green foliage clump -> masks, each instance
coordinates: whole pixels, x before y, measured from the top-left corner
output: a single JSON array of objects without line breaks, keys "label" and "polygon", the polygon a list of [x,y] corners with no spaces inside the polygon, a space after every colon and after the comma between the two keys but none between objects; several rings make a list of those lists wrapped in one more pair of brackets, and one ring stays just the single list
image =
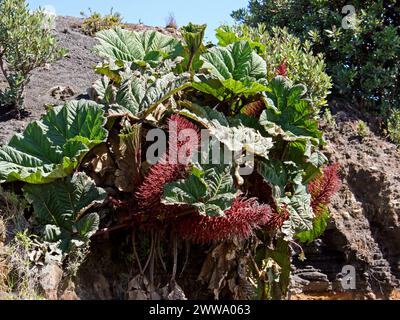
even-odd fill
[{"label": "green foliage clump", "polygon": [[365,138],[368,135],[369,131],[369,130],[366,123],[364,121],[360,120],[361,121],[358,121],[357,129],[357,133],[361,138]]},{"label": "green foliage clump", "polygon": [[110,13],[103,15],[100,13],[89,9],[91,15],[87,16],[82,11],[81,14],[84,18],[84,21],[82,22],[81,29],[84,33],[88,35],[93,36],[98,32],[102,30],[106,30],[115,27],[122,27],[123,25],[122,18],[121,14],[117,12],[113,12],[113,9],[110,10]]},{"label": "green foliage clump", "polygon": [[233,27],[223,26],[217,29],[216,37],[219,39],[219,45],[226,45],[239,40],[244,40],[249,41],[251,45],[257,52],[267,63],[267,79],[270,80],[280,73],[284,73],[286,77],[296,84],[302,83],[306,85],[308,91],[307,94],[316,110],[327,104],[327,99],[332,85],[330,77],[325,72],[325,62],[322,54],[314,55],[309,41],[301,42],[300,39],[288,33],[286,28],[273,27],[271,31],[268,31],[267,26],[262,23],[253,28],[245,25],[238,25]]},{"label": "green foliage clump", "polygon": [[400,145],[400,110],[394,110],[391,114],[388,119],[388,124],[387,128],[391,141],[392,141],[398,145]]},{"label": "green foliage clump", "polygon": [[236,20],[255,27],[260,23],[264,23],[270,31],[275,27],[287,27],[290,32],[304,40],[309,39],[314,51],[325,54],[328,72],[333,78],[335,93],[353,98],[366,108],[382,110],[384,104],[394,108],[400,104],[400,33],[399,22],[400,14],[396,0],[362,1],[353,1],[354,13],[346,1],[320,1],[308,0],[290,1],[250,0],[248,8],[235,11],[231,14]]},{"label": "green foliage clump", "polygon": [[52,33],[50,27],[53,18],[41,10],[30,12],[25,0],[2,0],[0,3],[0,69],[7,81],[9,88],[4,91],[0,91],[0,106],[4,106],[13,107],[18,113],[18,117],[23,109],[23,92],[25,87],[29,81],[31,71],[55,59],[66,52],[58,52],[56,39]]},{"label": "green foliage clump", "polygon": [[322,116],[322,120],[325,125],[329,128],[335,128],[336,124],[336,122],[335,118],[332,114],[329,108],[326,108],[323,113]]}]

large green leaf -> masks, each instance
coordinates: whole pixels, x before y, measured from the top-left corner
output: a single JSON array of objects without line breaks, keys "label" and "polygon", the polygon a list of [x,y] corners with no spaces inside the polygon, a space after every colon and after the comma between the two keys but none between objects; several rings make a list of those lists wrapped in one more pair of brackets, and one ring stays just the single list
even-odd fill
[{"label": "large green leaf", "polygon": [[99,44],[95,46],[95,50],[100,56],[114,60],[118,60],[126,62],[134,62],[138,64],[147,63],[151,65],[155,65],[164,58],[172,58],[177,56],[182,49],[180,41],[173,37],[165,35],[157,31],[151,30],[136,32],[118,28],[106,30],[101,31],[96,34]]},{"label": "large green leaf", "polygon": [[203,67],[209,69],[211,74],[221,80],[233,79],[239,81],[256,81],[261,79],[265,79],[267,70],[266,67],[266,63],[261,57],[256,54],[248,43],[244,41],[240,41],[226,47],[214,47],[210,49],[206,53],[201,56],[204,63]]},{"label": "large green leaf", "polygon": [[263,159],[262,161],[258,161],[256,169],[257,171],[263,178],[266,183],[269,184],[272,189],[273,195],[279,202],[281,198],[285,198],[285,191],[288,186],[298,183],[299,178],[303,174],[303,170],[297,166],[295,162],[289,161],[284,161],[272,159]]},{"label": "large green leaf", "polygon": [[321,168],[324,163],[326,163],[327,159],[318,149],[318,144],[317,146],[313,145],[312,140],[308,139],[305,137],[300,138],[287,143],[286,148],[283,159],[287,162],[295,163],[297,167],[303,171],[303,183],[306,184],[316,175],[321,172]]},{"label": "large green leaf", "polygon": [[235,95],[244,95],[246,96],[258,94],[266,89],[266,62],[259,56],[258,56],[247,42],[241,41],[232,44],[226,47],[213,47],[201,56],[201,60],[204,61],[203,67],[209,70],[211,77],[200,77],[193,83],[193,87],[203,92],[211,94],[221,101]]},{"label": "large green leaf", "polygon": [[105,104],[103,105],[109,106],[115,99],[115,92],[109,77],[105,76],[101,78],[94,82],[93,87],[92,85],[94,95],[93,100],[100,101],[100,103]]},{"label": "large green leaf", "polygon": [[307,183],[316,174],[320,172],[320,168],[327,159],[318,149],[320,144],[324,143],[321,132],[318,127],[318,123],[315,118],[314,111],[308,100],[303,98],[306,88],[302,85],[292,86],[284,77],[278,76],[271,81],[266,92],[266,108],[260,116],[260,124],[264,126],[265,131],[271,136],[281,141],[284,148],[283,153],[281,157],[283,161],[287,161],[294,162],[297,166],[303,170],[303,183]]},{"label": "large green leaf", "polygon": [[270,159],[272,160],[266,160],[258,162],[257,170],[263,178],[265,182],[271,186],[273,193],[274,197],[283,197],[285,192],[285,188],[289,181],[287,169],[282,161],[276,160]]},{"label": "large green leaf", "polygon": [[222,26],[216,29],[216,33],[215,35],[218,40],[218,45],[221,46],[227,46],[232,44],[241,40],[235,33],[229,30],[228,29],[226,26]]},{"label": "large green leaf", "polygon": [[222,126],[218,121],[212,121],[209,126],[209,131],[211,135],[215,137],[228,148],[231,152],[238,152],[245,151],[251,154],[260,156],[264,158],[268,158],[269,152],[273,145],[272,139],[263,136],[256,130],[252,128],[241,125],[236,126],[232,127]]},{"label": "large green leaf", "polygon": [[72,176],[69,176],[63,179],[59,179],[49,184],[37,185],[28,184],[24,188],[26,198],[33,204],[34,216],[37,222],[44,227],[43,233],[46,241],[55,242],[61,240],[62,248],[67,249],[71,240],[86,241],[96,232],[99,226],[99,216],[95,213],[91,213],[85,216],[85,212],[95,204],[100,203],[106,198],[106,192],[102,189],[97,187],[91,179],[84,173],[76,173]]},{"label": "large green leaf", "polygon": [[215,35],[218,40],[218,45],[221,46],[227,46],[239,41],[247,41],[253,49],[257,50],[257,53],[263,53],[265,50],[265,45],[259,42],[255,41],[249,37],[245,37],[242,35],[238,35],[231,26],[223,25],[216,29],[216,33]]},{"label": "large green leaf", "polygon": [[190,75],[187,73],[183,73],[177,76],[171,72],[164,75],[152,82],[146,78],[133,76],[127,77],[122,83],[116,95],[116,103],[135,116],[142,112],[145,112],[152,109],[169,98],[176,93],[186,88],[190,87]]},{"label": "large green leaf", "polygon": [[44,116],[41,120],[30,123],[22,134],[18,134],[13,137],[7,146],[0,148],[0,182],[20,180],[26,182],[36,184],[46,183],[70,174],[77,165],[79,161],[89,149],[105,140],[108,132],[102,127],[106,120],[101,106],[93,102],[81,100],[68,102],[63,106],[55,107]]},{"label": "large green leaf", "polygon": [[229,165],[210,165],[202,165],[201,169],[197,168],[191,173],[187,179],[184,179],[165,185],[164,190],[164,194],[162,200],[163,203],[169,205],[190,205],[196,208],[200,214],[211,216],[223,216],[225,211],[231,207],[234,199],[237,195],[237,191],[234,186],[233,178],[231,172],[232,167]]},{"label": "large green leaf", "polygon": [[295,236],[300,242],[305,243],[310,243],[319,237],[323,234],[328,224],[330,217],[329,211],[325,206],[324,210],[321,215],[317,216],[315,219],[311,230],[303,231],[296,234]]},{"label": "large green leaf", "polygon": [[206,76],[204,77],[199,77],[194,79],[198,81],[193,82],[193,87],[198,90],[205,93],[212,95],[221,101],[227,100],[239,96],[243,96],[247,97],[256,95],[266,90],[266,85],[261,83],[246,80],[242,81],[235,80],[233,79],[221,80],[214,78],[211,76]]},{"label": "large green leaf", "polygon": [[294,235],[297,233],[311,230],[313,227],[314,214],[311,205],[311,195],[307,191],[307,187],[301,183],[302,177],[299,175],[297,183],[294,187],[294,194],[290,198],[286,197],[280,200],[282,204],[285,204],[289,213],[289,219],[285,221],[282,227],[282,231],[284,235],[284,239],[288,241],[292,240]]},{"label": "large green leaf", "polygon": [[184,109],[178,110],[178,113],[184,116],[193,120],[201,125],[206,128],[209,128],[210,124],[215,121],[225,126],[229,126],[228,120],[223,113],[222,113],[207,106],[201,106],[193,103],[188,107]]},{"label": "large green leaf", "polygon": [[270,83],[266,92],[268,99],[265,99],[267,107],[260,118],[260,123],[265,126],[267,130],[283,135],[288,142],[296,137],[305,137],[314,138],[318,141],[322,141],[322,134],[318,128],[318,123],[315,117],[314,111],[309,101],[303,98],[307,88],[303,85],[299,85],[291,86],[287,79],[281,76],[276,76]]},{"label": "large green leaf", "polygon": [[303,179],[303,183],[308,184],[316,175],[321,173],[321,169],[324,164],[329,160],[327,158],[321,151],[317,150],[316,151],[312,153],[309,157],[306,158],[306,163],[304,167],[305,174],[304,175]]},{"label": "large green leaf", "polygon": [[208,129],[210,135],[226,146],[230,151],[235,152],[245,151],[249,153],[263,157],[268,159],[269,150],[274,146],[271,138],[263,136],[257,129],[243,125],[240,118],[235,119],[229,123],[228,119],[220,112],[207,107],[197,108],[196,105],[192,105],[191,110],[185,109],[179,111],[180,114],[190,118]]}]

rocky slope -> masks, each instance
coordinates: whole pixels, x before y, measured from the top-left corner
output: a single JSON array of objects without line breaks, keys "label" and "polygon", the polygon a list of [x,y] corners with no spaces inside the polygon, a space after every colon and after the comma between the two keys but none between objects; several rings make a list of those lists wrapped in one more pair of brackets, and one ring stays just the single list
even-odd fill
[{"label": "rocky slope", "polygon": [[[306,260],[302,262],[293,257],[293,273],[291,291],[291,298],[311,299],[324,297],[328,299],[365,298],[388,298],[399,285],[400,273],[400,155],[395,146],[379,136],[370,131],[363,137],[359,135],[358,122],[362,117],[358,112],[344,101],[332,101],[331,106],[335,121],[323,124],[328,142],[326,152],[332,162],[337,162],[341,165],[342,189],[335,197],[331,209],[332,218],[325,234],[312,245],[305,246]],[[46,67],[35,71],[26,92],[26,109],[29,113],[28,117],[22,120],[8,119],[7,115],[0,115],[0,145],[6,143],[15,132],[21,132],[28,122],[38,118],[45,112],[45,104],[60,104],[65,100],[86,96],[86,91],[97,78],[93,70],[99,59],[91,50],[95,43],[94,39],[82,34],[77,27],[81,23],[79,19],[68,17],[58,17],[56,30],[60,45],[69,50],[69,56]],[[75,290],[69,286],[64,291],[63,298],[124,298],[128,287],[129,271],[122,260],[111,250],[102,251],[101,257],[95,254],[96,248],[83,267]],[[356,286],[354,290],[343,290],[340,279],[343,279],[342,269],[346,265],[354,266],[356,271]],[[2,230],[0,226],[0,275],[1,271]],[[141,25],[131,25],[131,29],[142,29],[147,27]],[[104,250],[104,241],[100,239],[98,243]],[[4,84],[4,79],[0,78],[0,89]],[[372,118],[362,120],[373,124]],[[171,33],[173,30],[166,31],[158,27],[158,30]]]},{"label": "rocky slope", "polygon": [[[95,44],[95,39],[85,35],[81,32],[79,27],[83,19],[72,17],[58,17],[56,21],[56,26],[55,30],[59,43],[59,47],[68,49],[69,53],[66,57],[42,68],[37,69],[32,72],[32,76],[25,92],[25,109],[29,116],[20,120],[10,118],[8,114],[0,113],[0,145],[7,143],[15,132],[21,132],[30,121],[38,119],[46,112],[45,106],[49,104],[61,105],[64,101],[81,97],[85,97],[87,90],[99,76],[95,74],[94,68],[100,60],[98,56],[94,53],[92,49]],[[127,28],[134,30],[139,30],[154,29],[164,33],[176,35],[176,29],[166,29],[155,27],[150,27],[139,24],[128,24]],[[0,76],[0,89],[5,88],[7,83],[1,73]]]},{"label": "rocky slope", "polygon": [[363,120],[371,124],[373,129],[374,119],[363,119],[361,114],[344,101],[332,101],[330,106],[335,120],[333,124],[322,123],[325,130],[328,143],[326,152],[331,161],[340,163],[343,186],[335,197],[331,206],[332,219],[327,230],[320,240],[305,248],[307,258],[305,262],[294,261],[294,277],[293,293],[302,292],[312,294],[331,292],[344,292],[341,283],[343,265],[354,265],[356,272],[356,285],[354,290],[347,290],[347,294],[357,297],[389,297],[394,288],[399,288],[400,266],[400,154],[396,146],[386,141],[368,129],[364,137],[360,135],[359,122]]}]

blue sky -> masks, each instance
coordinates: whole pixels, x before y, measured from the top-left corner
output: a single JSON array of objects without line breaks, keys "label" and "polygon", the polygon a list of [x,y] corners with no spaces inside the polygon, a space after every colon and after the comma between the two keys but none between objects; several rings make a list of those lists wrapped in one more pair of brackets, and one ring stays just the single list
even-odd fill
[{"label": "blue sky", "polygon": [[165,26],[165,20],[172,12],[179,26],[185,25],[189,22],[200,23],[207,23],[208,26],[206,36],[206,40],[215,41],[214,33],[214,29],[222,23],[233,23],[230,14],[233,10],[247,6],[248,0],[166,0],[162,1],[140,0],[28,0],[31,9],[35,9],[39,7],[52,6],[58,15],[62,15],[79,16],[81,11],[88,13],[88,8],[101,13],[108,13],[113,6],[114,11],[121,12],[125,22],[136,23],[140,21],[148,25]]}]

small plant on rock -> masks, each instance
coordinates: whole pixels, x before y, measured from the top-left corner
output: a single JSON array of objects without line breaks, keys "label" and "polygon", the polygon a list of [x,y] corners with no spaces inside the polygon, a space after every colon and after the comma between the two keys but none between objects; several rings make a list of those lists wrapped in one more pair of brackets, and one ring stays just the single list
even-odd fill
[{"label": "small plant on rock", "polygon": [[394,110],[389,117],[388,122],[388,128],[387,128],[391,141],[392,141],[398,145],[400,145],[400,110]]},{"label": "small plant on rock", "polygon": [[113,12],[113,9],[110,10],[110,13],[103,16],[99,12],[93,11],[89,8],[90,15],[86,16],[84,12],[81,12],[81,15],[85,18],[82,24],[81,28],[84,33],[93,37],[97,32],[115,27],[122,27],[122,16],[117,12]]},{"label": "small plant on rock", "polygon": [[31,73],[33,70],[46,64],[52,61],[62,54],[58,51],[55,37],[50,29],[49,17],[42,9],[30,13],[28,6],[24,0],[4,0],[0,2],[0,71],[4,76],[8,84],[8,88],[4,91],[0,90],[0,107],[10,107],[16,111],[16,116],[19,117],[23,114],[23,97],[24,89],[29,81]]},{"label": "small plant on rock", "polygon": [[361,138],[365,138],[368,134],[369,130],[365,122],[361,120],[358,122],[357,129],[357,133]]},{"label": "small plant on rock", "polygon": [[168,17],[166,19],[166,28],[178,29],[176,28],[178,28],[177,23],[175,17],[173,13],[169,13]]}]

